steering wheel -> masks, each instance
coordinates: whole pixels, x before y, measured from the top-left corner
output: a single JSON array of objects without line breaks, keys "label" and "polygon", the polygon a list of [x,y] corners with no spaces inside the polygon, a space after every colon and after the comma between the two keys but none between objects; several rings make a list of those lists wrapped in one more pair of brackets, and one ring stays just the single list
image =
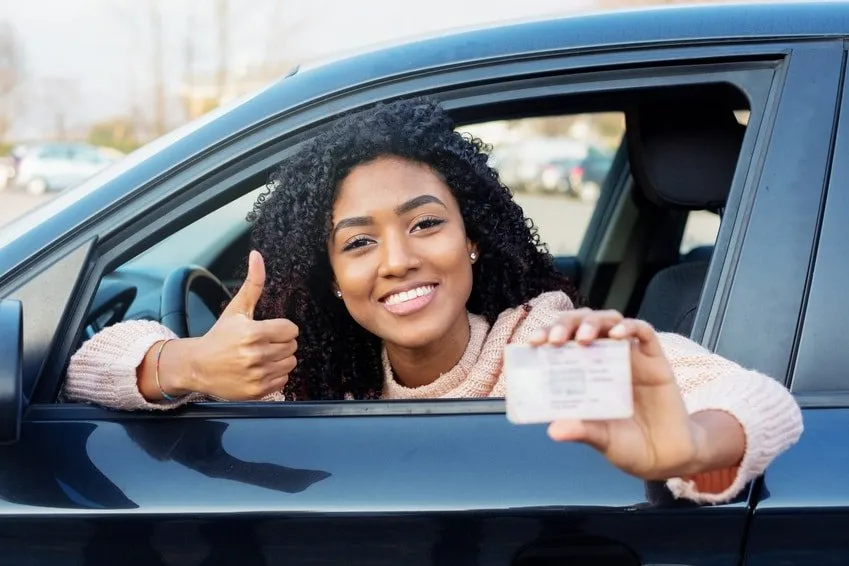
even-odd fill
[{"label": "steering wheel", "polygon": [[190,303],[192,295],[196,296],[209,310],[215,318],[219,316],[224,306],[233,298],[230,290],[216,277],[205,268],[195,265],[185,265],[177,268],[170,273],[163,284],[161,293],[160,316],[160,322],[175,333],[179,337],[183,338],[192,337],[190,330]]}]

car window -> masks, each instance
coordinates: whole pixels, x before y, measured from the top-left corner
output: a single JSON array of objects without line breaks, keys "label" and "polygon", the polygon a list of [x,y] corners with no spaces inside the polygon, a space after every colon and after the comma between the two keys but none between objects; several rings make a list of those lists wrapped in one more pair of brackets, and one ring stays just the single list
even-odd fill
[{"label": "car window", "polygon": [[80,146],[71,148],[68,155],[72,160],[94,163],[98,163],[103,159],[102,155],[94,147]]},{"label": "car window", "polygon": [[250,228],[246,218],[259,194],[266,190],[264,186],[255,189],[217,209],[169,236],[128,262],[126,266],[135,269],[154,269],[167,271],[186,264],[196,264],[208,267],[210,262],[228,246],[237,235]]},{"label": "car window", "polygon": [[35,153],[36,156],[41,159],[60,159],[66,157],[68,151],[63,146],[51,145],[47,145],[38,149]]},{"label": "car window", "polygon": [[681,243],[680,250],[681,255],[685,255],[697,248],[714,245],[719,229],[721,217],[716,213],[708,211],[691,211],[688,215],[684,232]]},{"label": "car window", "polygon": [[621,143],[624,132],[624,115],[618,112],[607,112],[494,121],[463,126],[457,129],[481,139],[490,146],[490,163],[499,173],[501,181],[514,192],[515,199],[538,228],[542,240],[554,256],[571,256],[577,254],[585,235],[601,189],[607,176],[616,150]]},{"label": "car window", "polygon": [[[555,268],[579,283],[582,296],[591,306],[611,304],[622,311],[637,312],[642,296],[637,284],[653,276],[649,262],[647,245],[630,246],[630,242],[650,240],[633,236],[652,233],[644,228],[654,219],[642,213],[632,197],[639,184],[630,182],[600,199],[598,194],[615,187],[608,181],[615,156],[622,156],[625,116],[621,111],[600,112],[495,120],[490,113],[489,120],[458,125],[458,131],[479,138],[486,144],[488,158],[551,252],[556,257]],[[175,293],[163,293],[164,282],[180,281],[187,268],[204,267],[231,289],[240,282],[237,270],[242,270],[250,245],[245,217],[256,197],[258,174],[257,168],[248,180],[228,180],[214,190],[233,195],[238,190],[243,196],[214,211],[204,205],[207,216],[195,220],[151,247],[127,263],[104,275],[94,303],[108,305],[110,298],[131,288],[137,295],[121,319],[159,319],[163,296],[174,297]],[[714,241],[720,217],[707,211],[691,213],[683,242],[668,240],[662,250],[664,262],[674,263],[679,247],[688,250]],[[680,96],[685,106],[696,93],[690,86],[641,89],[636,94],[651,102],[653,96]],[[674,230],[663,230],[657,241],[669,234],[680,234],[682,215],[664,214],[662,219]],[[605,106],[580,105],[580,108],[630,109],[630,102],[604,99]],[[724,95],[730,104],[744,104],[732,94],[717,88],[717,96]],[[564,99],[564,108],[577,108],[579,99]],[[653,104],[646,103],[645,115],[655,120]],[[200,326],[209,326],[213,320],[204,312]],[[621,268],[625,258],[636,258],[626,270]],[[184,310],[169,311],[190,317],[188,304]],[[258,163],[271,167],[271,154]],[[182,334],[196,336],[203,334],[195,328]],[[576,261],[579,250],[593,248]],[[588,239],[588,229],[592,223],[592,240]],[[225,303],[220,299],[211,312]],[[526,111],[538,110],[530,104]],[[605,208],[595,210],[600,202]]]}]

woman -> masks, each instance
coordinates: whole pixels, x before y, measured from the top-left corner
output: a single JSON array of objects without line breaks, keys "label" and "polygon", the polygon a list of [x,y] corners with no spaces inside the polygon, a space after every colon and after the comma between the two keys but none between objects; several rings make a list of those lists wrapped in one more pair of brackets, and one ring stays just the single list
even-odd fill
[{"label": "woman", "polygon": [[203,338],[179,339],[158,323],[135,321],[113,325],[89,340],[70,361],[65,396],[118,409],[166,409],[197,400],[391,399],[504,396],[500,359],[506,343],[562,344],[573,339],[584,344],[603,337],[630,341],[635,413],[632,419],[609,421],[558,421],[549,426],[553,440],[586,442],[603,453],[615,466],[644,479],[664,479],[675,495],[703,503],[729,501],[777,455],[796,442],[802,431],[801,412],[791,396],[777,381],[718,357],[683,337],[657,334],[646,322],[624,319],[619,313],[573,309],[567,280],[556,271],[535,230],[488,164],[480,142],[455,133],[450,118],[432,101],[401,101],[348,116],[289,159],[272,176],[268,192],[260,197],[252,213],[254,243],[244,284],[212,329]]}]

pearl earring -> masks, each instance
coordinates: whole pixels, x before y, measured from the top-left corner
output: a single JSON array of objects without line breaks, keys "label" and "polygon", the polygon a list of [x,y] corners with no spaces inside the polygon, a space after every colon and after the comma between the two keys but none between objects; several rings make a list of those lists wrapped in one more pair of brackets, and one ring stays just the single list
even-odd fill
[{"label": "pearl earring", "polygon": [[469,256],[472,262],[476,261],[476,260],[478,256],[477,252],[473,252],[475,251],[471,252]]},{"label": "pearl earring", "polygon": [[338,299],[342,297],[342,293],[341,290],[336,289],[334,293]]}]

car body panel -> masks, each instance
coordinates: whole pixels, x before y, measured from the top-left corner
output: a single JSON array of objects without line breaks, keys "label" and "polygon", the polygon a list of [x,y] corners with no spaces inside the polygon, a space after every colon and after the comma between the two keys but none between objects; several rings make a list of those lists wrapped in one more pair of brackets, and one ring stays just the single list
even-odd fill
[{"label": "car body panel", "polygon": [[811,408],[803,411],[805,431],[799,443],[775,461],[767,473],[750,528],[746,551],[746,565],[759,566],[816,564],[826,566],[836,566],[849,563],[849,541],[846,534],[849,527],[849,483],[845,480],[849,474],[849,446],[841,440],[849,427],[849,409]]},{"label": "car body panel", "polygon": [[[32,557],[32,546],[55,550],[71,543],[87,555],[103,545],[116,563],[133,563],[133,554],[203,553],[206,546],[239,546],[200,533],[227,533],[235,513],[245,519],[235,530],[248,546],[245,564],[266,564],[281,559],[293,564],[371,564],[395,561],[403,563],[463,563],[485,557],[485,563],[506,564],[523,547],[546,543],[568,556],[579,540],[604,539],[595,556],[620,545],[652,563],[735,564],[745,521],[746,500],[709,510],[672,501],[657,485],[647,484],[612,468],[599,454],[585,446],[565,445],[553,450],[542,426],[515,427],[484,401],[479,414],[408,414],[322,418],[286,416],[286,409],[257,418],[122,418],[57,421],[49,413],[62,414],[63,407],[42,410],[24,425],[21,443],[0,449],[0,470],[27,470],[26,475],[5,474],[0,487],[0,532],[10,533],[1,543],[4,559],[19,563]],[[182,542],[178,550],[159,537],[169,531]],[[679,523],[690,520],[697,526],[669,536]],[[110,533],[120,539],[137,541],[130,547],[110,542]],[[713,536],[704,538],[698,529],[709,530]],[[694,550],[701,558],[693,563]]]},{"label": "car body panel", "polygon": [[845,158],[849,149],[849,120],[846,113],[849,108],[849,71],[843,70],[842,106],[834,142],[834,150],[810,283],[810,291],[801,328],[790,386],[802,405],[805,431],[799,443],[773,463],[766,475],[763,489],[752,520],[747,548],[747,564],[762,566],[777,564],[819,564],[827,566],[849,563],[849,547],[846,534],[849,528],[849,445],[844,441],[849,425],[849,369],[847,365],[846,330],[847,297],[845,283],[848,272],[845,249],[849,238],[849,225],[845,220],[849,210],[849,164]]},{"label": "car body panel", "polygon": [[849,312],[849,296],[846,292],[845,281],[849,280],[849,264],[846,260],[846,244],[849,240],[849,223],[845,220],[849,214],[849,117],[849,71],[844,71],[841,113],[834,142],[834,152],[815,257],[811,276],[810,293],[804,318],[801,322],[798,354],[795,360],[791,391],[808,396],[817,396],[826,403],[831,396],[841,401],[841,392],[849,381],[849,368],[846,363],[845,337],[849,334],[849,323],[843,314]]},{"label": "car body panel", "polygon": [[[772,98],[777,110],[774,124],[763,124],[767,128],[760,140],[768,140],[768,146],[742,148],[753,152],[755,160],[763,160],[763,169],[745,179],[745,184],[754,184],[758,187],[751,202],[741,201],[734,222],[723,222],[717,238],[717,247],[734,232],[746,231],[735,266],[727,264],[732,258],[713,262],[705,283],[705,289],[713,289],[722,300],[714,303],[724,309],[721,330],[717,325],[703,336],[698,330],[718,313],[703,308],[695,321],[693,337],[747,367],[754,367],[786,383],[789,375],[801,315],[810,278],[811,256],[815,246],[834,138],[834,128],[839,106],[844,54],[842,42],[822,42],[793,53],[789,60],[780,99]],[[759,320],[761,325],[757,347],[751,347],[751,320]],[[761,302],[764,289],[770,289],[771,309]],[[728,210],[742,195],[731,191]],[[702,301],[711,301],[710,293],[705,293]]]}]

